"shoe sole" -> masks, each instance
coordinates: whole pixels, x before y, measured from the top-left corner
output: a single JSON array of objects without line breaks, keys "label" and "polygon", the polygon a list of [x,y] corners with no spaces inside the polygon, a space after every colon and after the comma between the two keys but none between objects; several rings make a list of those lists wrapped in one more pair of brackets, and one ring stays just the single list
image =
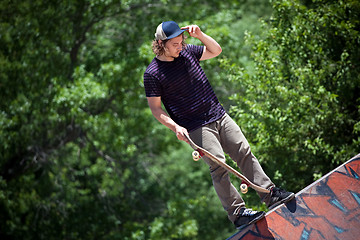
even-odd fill
[{"label": "shoe sole", "polygon": [[266,214],[264,211],[263,213],[256,218],[255,218],[251,221],[248,223],[240,226],[235,229],[240,230],[241,230],[250,225],[258,221],[263,218]]},{"label": "shoe sole", "polygon": [[295,194],[293,193],[286,198],[281,201],[278,202],[267,208],[270,210],[284,203],[291,201],[295,196]]}]

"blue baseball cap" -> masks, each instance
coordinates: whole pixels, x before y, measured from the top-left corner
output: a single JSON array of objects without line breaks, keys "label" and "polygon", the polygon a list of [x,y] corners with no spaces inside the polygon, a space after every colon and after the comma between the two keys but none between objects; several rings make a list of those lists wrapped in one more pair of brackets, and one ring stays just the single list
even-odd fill
[{"label": "blue baseball cap", "polygon": [[182,33],[188,29],[180,29],[179,25],[176,22],[172,21],[165,21],[167,22],[163,22],[157,27],[155,35],[156,40],[167,40],[178,36]]}]

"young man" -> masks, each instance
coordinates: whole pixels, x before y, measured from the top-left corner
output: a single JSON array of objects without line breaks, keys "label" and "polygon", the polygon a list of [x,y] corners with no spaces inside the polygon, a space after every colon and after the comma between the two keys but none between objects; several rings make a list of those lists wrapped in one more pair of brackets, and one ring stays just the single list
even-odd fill
[{"label": "young man", "polygon": [[[269,194],[257,193],[270,209],[282,203],[289,201],[294,197],[294,193],[288,192],[276,187],[262,169],[256,157],[252,154],[248,143],[237,124],[231,119],[219,102],[203,70],[200,65],[200,61],[213,58],[219,55],[222,51],[221,47],[214,39],[202,32],[198,26],[194,25],[179,28],[178,24],[172,21],[162,22],[157,28],[153,45],[153,50],[156,56],[147,68],[144,74],[144,85],[149,106],[155,118],[174,132],[179,140],[187,141],[184,135],[189,135],[193,141],[225,162],[224,152],[228,154],[237,164],[243,173],[249,180],[262,187],[271,190]],[[210,166],[210,171],[214,187],[224,208],[227,212],[229,218],[237,228],[242,228],[262,218],[266,213],[245,209],[245,203],[236,189],[231,183],[229,176],[226,170],[204,157],[204,161]],[[198,39],[202,42],[203,46],[186,45],[183,31],[188,31],[189,35]],[[166,111],[162,108],[161,102],[165,105]]]}]

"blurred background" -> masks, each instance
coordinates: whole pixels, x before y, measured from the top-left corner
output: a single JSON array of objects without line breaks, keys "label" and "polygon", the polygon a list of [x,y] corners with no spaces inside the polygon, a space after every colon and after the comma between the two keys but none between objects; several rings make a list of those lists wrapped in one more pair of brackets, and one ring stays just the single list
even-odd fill
[{"label": "blurred background", "polygon": [[[360,4],[357,0],[338,1],[332,0],[206,0],[171,1],[165,0],[69,0],[65,1],[15,0],[1,0],[0,7],[0,239],[137,239],[194,239],[211,240],[224,239],[235,232],[213,189],[206,163],[192,161],[190,146],[177,140],[176,136],[153,117],[148,107],[143,87],[143,72],[154,56],[151,45],[157,25],[163,21],[174,20],[181,26],[194,23],[219,42],[223,49],[222,55],[201,63],[218,97],[228,112],[239,124],[265,171],[276,184],[295,193],[360,152]],[[258,210],[267,210],[254,191],[250,190],[244,197],[248,207]],[[188,43],[201,44],[197,39],[188,38]],[[238,187],[241,183],[232,176],[234,185]]]}]

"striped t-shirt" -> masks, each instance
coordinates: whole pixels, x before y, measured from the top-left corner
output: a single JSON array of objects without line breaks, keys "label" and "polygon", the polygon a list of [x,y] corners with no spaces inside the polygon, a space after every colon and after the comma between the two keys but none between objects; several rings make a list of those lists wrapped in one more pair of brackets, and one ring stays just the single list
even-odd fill
[{"label": "striped t-shirt", "polygon": [[200,65],[200,59],[202,55],[204,47],[202,46],[188,45],[180,54],[179,57],[169,62],[159,60],[155,57],[147,68],[144,74],[144,84],[147,97],[160,97],[169,115],[176,123],[190,131],[192,131],[204,125],[215,121],[222,117],[226,112],[218,100],[203,70]]}]

